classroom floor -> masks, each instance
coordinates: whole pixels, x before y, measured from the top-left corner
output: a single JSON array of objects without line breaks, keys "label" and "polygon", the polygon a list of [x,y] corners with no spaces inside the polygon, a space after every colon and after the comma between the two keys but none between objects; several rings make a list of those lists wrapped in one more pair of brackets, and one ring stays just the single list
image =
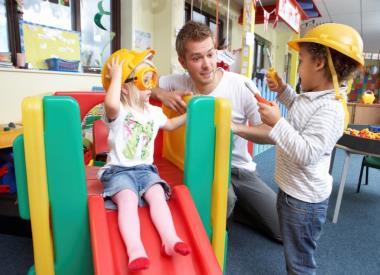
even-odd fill
[{"label": "classroom floor", "polygon": [[[355,154],[351,159],[350,166],[339,219],[337,224],[331,223],[343,162],[343,153],[338,149],[333,172],[334,182],[332,194],[330,200],[327,223],[324,228],[324,232],[320,240],[316,256],[319,267],[318,273],[327,275],[354,274],[380,274],[380,251],[378,247],[380,243],[380,189],[380,170],[370,169],[369,186],[362,185],[361,192],[356,194],[356,188],[362,157]],[[233,222],[229,226],[229,238],[226,274],[233,275],[258,274],[263,275],[286,274],[282,245],[270,240],[259,232],[239,223]],[[0,274],[14,275],[19,274],[26,274],[27,270],[33,263],[33,251],[29,223],[14,218],[10,219],[0,215],[0,254],[2,258],[0,266]],[[270,149],[257,157],[258,169],[259,174],[268,185],[276,190],[278,190],[273,180],[274,156],[274,150]]]}]

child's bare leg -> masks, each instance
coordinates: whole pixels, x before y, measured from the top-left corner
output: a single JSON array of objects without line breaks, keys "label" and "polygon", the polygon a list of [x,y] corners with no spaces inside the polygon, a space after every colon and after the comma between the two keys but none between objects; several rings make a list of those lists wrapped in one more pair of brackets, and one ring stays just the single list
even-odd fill
[{"label": "child's bare leg", "polygon": [[149,260],[147,256],[146,252],[141,240],[140,229],[140,223],[138,213],[138,198],[136,194],[132,191],[128,189],[125,189],[114,195],[112,199],[118,206],[118,219],[119,229],[122,237],[126,246],[129,259],[128,267],[132,270],[138,270],[145,269],[149,267]]},{"label": "child's bare leg", "polygon": [[168,255],[173,255],[174,251],[182,255],[186,255],[190,253],[190,249],[188,245],[179,238],[176,232],[173,221],[171,213],[165,198],[164,190],[160,184],[155,184],[147,190],[147,191],[144,195],[144,197],[148,203],[150,208],[150,214],[153,222],[156,228],[159,233],[163,246],[164,252]]}]

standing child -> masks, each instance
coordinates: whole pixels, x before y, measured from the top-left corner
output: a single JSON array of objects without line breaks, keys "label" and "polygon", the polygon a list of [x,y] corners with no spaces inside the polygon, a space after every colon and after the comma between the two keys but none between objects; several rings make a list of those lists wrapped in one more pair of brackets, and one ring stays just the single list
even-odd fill
[{"label": "standing child", "polygon": [[143,206],[146,201],[149,205],[151,217],[162,241],[162,253],[169,255],[175,253],[186,255],[190,253],[188,245],[177,235],[169,208],[166,202],[170,194],[170,187],[164,180],[159,177],[157,169],[153,163],[154,141],[159,128],[166,130],[173,130],[183,125],[186,121],[186,114],[170,119],[166,117],[160,108],[149,104],[150,90],[156,85],[157,75],[155,67],[149,60],[154,54],[153,49],[140,52],[121,49],[110,56],[103,69],[102,76],[103,87],[106,91],[105,102],[105,119],[109,129],[108,141],[110,148],[106,165],[99,171],[99,177],[104,186],[104,197],[111,197],[112,201],[118,206],[118,220],[120,232],[126,246],[129,259],[128,268],[134,271],[149,268],[149,260],[141,240],[138,212],[138,206]]},{"label": "standing child", "polygon": [[339,85],[344,81],[351,79],[355,70],[364,64],[362,53],[363,49],[363,43],[359,34],[349,26],[330,23],[320,25],[307,32],[303,38],[288,42],[289,46],[299,52],[299,73],[301,80],[301,94],[297,95],[291,87],[284,84],[277,74],[275,80],[267,78],[269,89],[278,93],[278,98],[289,110],[287,118],[281,118],[277,104],[271,106],[259,103],[262,121],[273,128],[269,131],[269,136],[276,145],[276,162],[275,179],[280,189],[277,200],[277,205],[284,248],[287,271],[290,274],[315,274],[317,266],[314,255],[321,232],[326,219],[329,198],[332,188],[332,178],[329,172],[331,153],[337,141],[343,135],[343,130],[347,125],[345,88],[340,89]]}]

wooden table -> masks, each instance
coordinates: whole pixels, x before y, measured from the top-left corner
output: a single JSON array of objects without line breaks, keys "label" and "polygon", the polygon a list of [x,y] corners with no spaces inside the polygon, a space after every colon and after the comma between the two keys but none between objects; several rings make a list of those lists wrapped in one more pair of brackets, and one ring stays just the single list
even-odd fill
[{"label": "wooden table", "polygon": [[0,149],[13,147],[13,142],[15,138],[19,135],[23,133],[23,129],[21,125],[22,124],[16,124],[16,128],[11,128],[7,126],[9,125],[0,125]]}]

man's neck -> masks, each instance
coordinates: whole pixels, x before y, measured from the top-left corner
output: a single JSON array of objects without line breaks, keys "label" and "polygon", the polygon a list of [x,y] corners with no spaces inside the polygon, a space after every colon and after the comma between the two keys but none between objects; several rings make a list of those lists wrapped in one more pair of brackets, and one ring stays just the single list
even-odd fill
[{"label": "man's neck", "polygon": [[211,83],[204,85],[199,85],[195,83],[196,93],[202,94],[203,95],[207,95],[211,93],[218,85],[223,75],[223,71],[219,69],[217,69],[215,73],[214,79]]}]

